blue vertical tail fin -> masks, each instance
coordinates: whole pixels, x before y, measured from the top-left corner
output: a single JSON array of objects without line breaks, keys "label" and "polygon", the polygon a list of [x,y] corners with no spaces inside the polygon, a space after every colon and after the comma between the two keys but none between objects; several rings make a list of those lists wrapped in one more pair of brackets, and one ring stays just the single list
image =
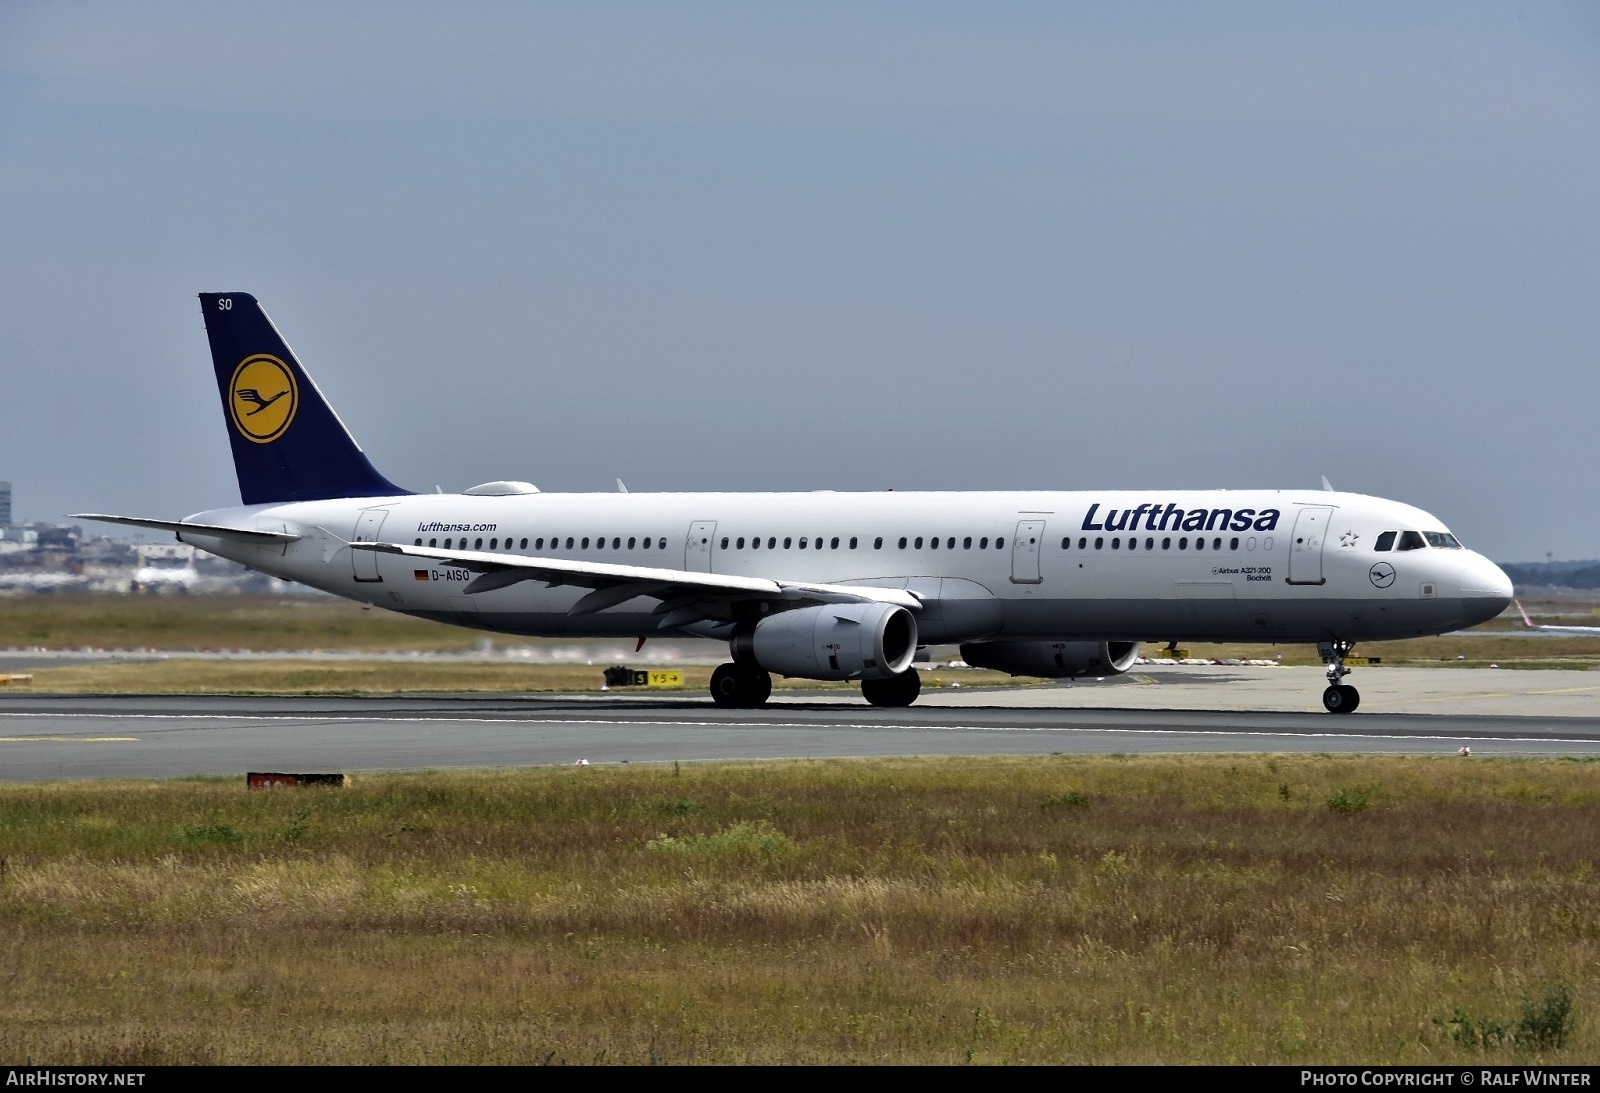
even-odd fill
[{"label": "blue vertical tail fin", "polygon": [[394,485],[374,468],[256,300],[246,293],[201,293],[200,298],[243,504],[402,495],[409,492]]}]

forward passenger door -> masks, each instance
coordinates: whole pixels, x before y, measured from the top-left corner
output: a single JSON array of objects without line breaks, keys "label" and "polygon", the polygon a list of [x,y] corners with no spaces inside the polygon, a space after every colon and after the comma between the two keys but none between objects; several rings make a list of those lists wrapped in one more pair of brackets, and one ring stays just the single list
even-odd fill
[{"label": "forward passenger door", "polygon": [[1333,508],[1325,506],[1306,506],[1297,513],[1290,545],[1288,584],[1320,585],[1326,582],[1323,573],[1323,547]]}]

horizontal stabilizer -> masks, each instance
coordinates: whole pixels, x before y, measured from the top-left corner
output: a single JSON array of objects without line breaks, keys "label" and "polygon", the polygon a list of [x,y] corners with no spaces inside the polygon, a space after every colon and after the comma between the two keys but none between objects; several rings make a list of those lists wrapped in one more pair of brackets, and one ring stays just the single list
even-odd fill
[{"label": "horizontal stabilizer", "polygon": [[194,534],[260,544],[293,542],[301,538],[297,533],[251,530],[181,521],[99,514],[73,514],[71,518],[133,526],[173,532],[179,536],[186,531]]}]

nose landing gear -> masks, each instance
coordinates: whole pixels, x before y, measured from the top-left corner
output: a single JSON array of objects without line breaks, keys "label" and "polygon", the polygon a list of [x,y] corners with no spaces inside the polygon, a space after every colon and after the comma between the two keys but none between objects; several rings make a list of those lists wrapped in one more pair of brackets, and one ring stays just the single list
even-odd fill
[{"label": "nose landing gear", "polygon": [[1344,641],[1319,642],[1317,649],[1321,658],[1327,666],[1326,674],[1329,684],[1323,694],[1323,704],[1327,712],[1345,714],[1356,710],[1360,702],[1360,695],[1355,687],[1340,681],[1352,671],[1343,664],[1353,648],[1353,643]]}]

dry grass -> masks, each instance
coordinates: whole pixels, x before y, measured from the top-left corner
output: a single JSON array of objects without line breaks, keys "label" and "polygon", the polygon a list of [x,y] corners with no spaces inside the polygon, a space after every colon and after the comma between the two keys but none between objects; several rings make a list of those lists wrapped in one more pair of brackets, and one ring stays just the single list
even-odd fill
[{"label": "dry grass", "polygon": [[[327,651],[469,651],[486,636],[482,632],[412,618],[330,597],[204,596],[114,596],[108,595],[0,596],[0,646],[38,646],[51,649],[80,648],[178,650]],[[1600,635],[1532,639],[1516,633],[1523,628],[1519,617],[1512,613],[1477,629],[1481,632],[1506,633],[1506,637],[1441,637],[1364,643],[1358,651],[1397,663],[1456,663],[1458,655],[1470,662],[1525,659],[1530,657],[1600,661]],[[1302,645],[1221,644],[1187,643],[1196,656],[1270,658],[1282,653],[1285,663],[1317,663],[1314,647]],[[1595,616],[1576,613],[1556,620],[1597,626]],[[546,639],[500,638],[518,644],[540,644]]]},{"label": "dry grass", "polygon": [[[32,690],[37,693],[178,694],[208,693],[251,694],[438,693],[470,692],[487,693],[565,692],[598,690],[603,682],[604,665],[522,665],[518,664],[303,660],[209,660],[175,659],[155,662],[103,663],[33,670]],[[685,667],[685,688],[648,688],[655,692],[709,688],[710,667]]]},{"label": "dry grass", "polygon": [[[492,693],[573,692],[598,690],[603,682],[604,665],[571,665],[303,660],[209,660],[177,659],[163,661],[99,663],[33,670],[32,693],[165,694],[217,694]],[[923,671],[923,686],[930,690],[958,682],[964,687],[1037,685],[1046,681],[1019,679],[988,671],[937,672]],[[682,687],[630,688],[619,693],[671,694],[708,691],[712,666],[684,666]],[[774,688],[779,691],[859,690],[858,683],[833,683],[775,677]]]},{"label": "dry grass", "polygon": [[396,614],[329,597],[204,595],[131,596],[67,594],[0,596],[0,646],[36,646],[53,649],[74,648],[197,650],[245,649],[258,651],[325,650],[389,651],[401,650],[464,651],[472,649],[483,633]]},{"label": "dry grass", "polygon": [[[1445,636],[1359,643],[1355,653],[1360,656],[1380,658],[1385,666],[1448,667],[1485,667],[1495,663],[1504,668],[1546,668],[1588,670],[1600,668],[1600,636],[1536,637],[1512,632],[1502,636],[1488,636],[1476,631],[1473,636]],[[1315,665],[1321,663],[1314,645],[1258,645],[1211,643],[1183,643],[1192,656],[1202,658],[1239,658],[1280,659],[1284,665]],[[1161,648],[1160,643],[1151,643],[1144,649],[1148,656]]]},{"label": "dry grass", "polygon": [[[1450,1062],[1593,1059],[1600,1047],[1594,974],[1600,960],[1600,886],[1595,875],[1600,766],[1571,762],[1305,757],[847,761],[562,769],[370,778],[346,790],[249,792],[231,781],[0,786],[0,1058],[41,1062],[782,1062]],[[1572,987],[1575,1015],[1565,1050],[1462,1047],[1444,1023],[1457,1008],[1484,1019],[1516,1018],[1519,998],[1559,983]]]}]

